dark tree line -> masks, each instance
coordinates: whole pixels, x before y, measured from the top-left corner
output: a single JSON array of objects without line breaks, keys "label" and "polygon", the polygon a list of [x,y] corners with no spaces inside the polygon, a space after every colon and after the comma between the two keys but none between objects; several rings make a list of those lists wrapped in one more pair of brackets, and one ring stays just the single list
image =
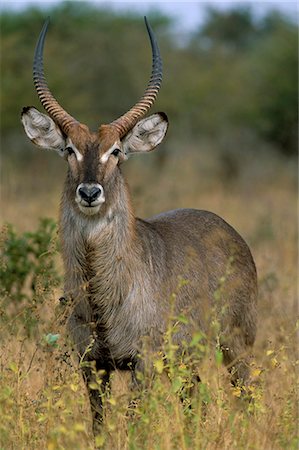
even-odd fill
[{"label": "dark tree line", "polygon": [[[149,18],[158,37],[164,62],[164,82],[155,110],[166,110],[178,138],[185,136],[195,139],[199,136],[225,136],[237,132],[245,135],[255,135],[286,155],[294,155],[297,151],[297,98],[297,25],[276,12],[271,12],[262,19],[257,19],[250,7],[239,6],[223,13],[212,8],[207,9],[204,24],[191,36],[182,48],[172,37],[172,21],[167,17],[153,13]],[[66,2],[47,11],[31,8],[21,12],[2,12],[0,18],[1,40],[1,132],[3,137],[12,136],[20,132],[19,114],[23,105],[33,105],[40,107],[33,87],[31,69],[34,46],[44,19],[48,14],[52,17],[45,50],[45,67],[49,85],[62,105],[75,117],[95,128],[101,123],[109,122],[121,114],[140,97],[148,80],[151,63],[150,49],[142,17],[135,14],[118,14],[108,9],[100,9],[90,4]]]}]

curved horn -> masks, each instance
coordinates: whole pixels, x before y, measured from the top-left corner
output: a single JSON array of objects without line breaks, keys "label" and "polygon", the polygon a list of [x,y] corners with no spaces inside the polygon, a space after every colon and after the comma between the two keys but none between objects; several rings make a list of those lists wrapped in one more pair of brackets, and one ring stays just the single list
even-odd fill
[{"label": "curved horn", "polygon": [[44,108],[62,129],[67,134],[69,129],[72,125],[78,125],[79,123],[62,108],[54,97],[51,93],[49,89],[44,75],[43,58],[43,53],[45,38],[47,31],[50,19],[48,17],[44,24],[39,37],[36,47],[34,56],[33,69],[33,78],[35,87],[40,100]]},{"label": "curved horn", "polygon": [[142,117],[146,114],[153,104],[156,98],[160,88],[162,80],[162,60],[155,36],[148,22],[146,16],[144,18],[151,44],[152,52],[152,73],[147,87],[144,94],[141,98],[129,111],[113,122],[110,125],[114,126],[118,131],[122,138],[138,121]]}]

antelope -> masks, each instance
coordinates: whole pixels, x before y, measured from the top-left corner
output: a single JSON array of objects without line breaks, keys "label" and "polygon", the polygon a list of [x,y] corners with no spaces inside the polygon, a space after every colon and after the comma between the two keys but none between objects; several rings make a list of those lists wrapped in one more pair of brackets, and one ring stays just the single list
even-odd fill
[{"label": "antelope", "polygon": [[[106,381],[113,370],[131,370],[133,379],[139,371],[144,373],[143,342],[146,337],[148,351],[158,351],[161,347],[170,316],[184,314],[187,319],[178,325],[172,340],[181,349],[183,342],[189,342],[196,331],[209,329],[209,311],[217,306],[221,328],[219,334],[224,364],[230,368],[234,382],[246,383],[249,375],[248,354],[255,340],[256,330],[257,274],[251,252],[242,237],[224,220],[211,212],[193,209],[179,209],[165,212],[145,220],[135,217],[128,188],[121,171],[121,165],[131,154],[151,152],[161,143],[167,131],[168,121],[166,114],[161,112],[145,117],[155,101],[162,82],[162,62],[156,38],[146,18],[145,22],[152,49],[152,73],[144,94],[130,110],[109,124],[102,124],[95,133],[67,113],[53,96],[44,77],[43,52],[49,19],[45,22],[36,45],[33,67],[33,80],[40,101],[48,115],[42,113],[32,106],[23,108],[21,119],[27,135],[32,142],[41,148],[54,150],[67,161],[68,167],[60,208],[59,227],[65,274],[64,295],[72,303],[68,321],[68,328],[79,354],[89,361],[95,361],[96,370],[104,372]],[[101,407],[100,394],[90,390],[90,400],[95,425],[101,420]],[[220,285],[223,281],[219,299],[215,300],[215,293]],[[179,279],[187,280],[178,288]],[[87,385],[91,375],[86,371]]]}]

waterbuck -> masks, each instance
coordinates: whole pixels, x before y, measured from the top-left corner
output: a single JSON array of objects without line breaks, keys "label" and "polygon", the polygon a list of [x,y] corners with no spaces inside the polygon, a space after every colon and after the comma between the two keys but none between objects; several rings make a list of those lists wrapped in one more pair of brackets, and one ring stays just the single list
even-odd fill
[{"label": "waterbuck", "polygon": [[[210,212],[192,209],[180,209],[166,212],[145,220],[135,217],[127,185],[121,173],[121,164],[133,153],[151,152],[163,140],[168,128],[167,114],[159,113],[144,117],[156,99],[162,81],[162,63],[156,39],[150,26],[145,19],[152,50],[152,74],[144,94],[130,110],[112,123],[100,126],[97,132],[91,132],[87,126],[77,121],[60,106],[48,88],[43,69],[43,48],[49,21],[45,22],[36,46],[33,69],[33,77],[38,96],[48,115],[43,114],[33,107],[24,107],[21,118],[26,132],[33,143],[42,148],[54,150],[68,162],[68,168],[60,209],[60,234],[65,273],[64,294],[71,304],[68,328],[80,354],[90,361],[95,361],[96,369],[105,371],[107,380],[112,369],[130,369],[134,373],[145,370],[142,344],[146,339],[148,352],[160,350],[170,315],[186,317],[177,327],[173,339],[179,348],[189,342],[196,331],[207,332],[211,318],[209,312],[217,311],[220,326],[218,344],[222,350],[224,362],[233,373],[233,380],[245,383],[248,377],[248,362],[245,357],[255,341],[257,285],[256,268],[248,246],[236,231],[221,218]],[[100,395],[94,391],[90,394],[95,424],[100,415]]]}]

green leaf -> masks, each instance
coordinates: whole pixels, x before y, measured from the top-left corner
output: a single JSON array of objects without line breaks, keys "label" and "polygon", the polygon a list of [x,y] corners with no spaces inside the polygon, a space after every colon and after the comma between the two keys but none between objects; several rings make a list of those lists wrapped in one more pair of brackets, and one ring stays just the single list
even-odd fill
[{"label": "green leaf", "polygon": [[60,336],[60,334],[54,334],[50,333],[44,336],[44,340],[46,343],[47,344],[51,346],[56,346],[57,344],[57,342]]},{"label": "green leaf", "polygon": [[216,349],[215,354],[215,359],[217,366],[221,366],[223,362],[223,353],[220,349]]}]

